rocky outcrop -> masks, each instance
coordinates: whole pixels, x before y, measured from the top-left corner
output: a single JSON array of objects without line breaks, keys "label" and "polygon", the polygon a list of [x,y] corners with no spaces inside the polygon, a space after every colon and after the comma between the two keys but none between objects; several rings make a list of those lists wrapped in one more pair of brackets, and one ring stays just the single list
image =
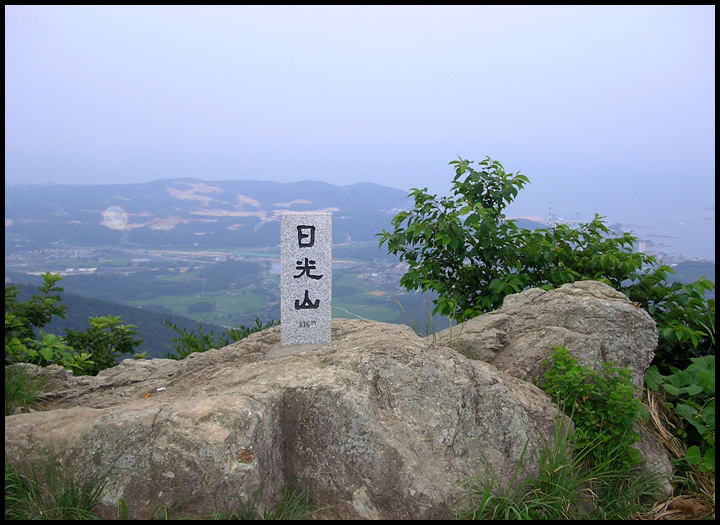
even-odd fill
[{"label": "rocky outcrop", "polygon": [[[247,501],[262,484],[263,505],[269,507],[278,500],[287,484],[298,481],[316,495],[320,518],[419,519],[448,517],[461,491],[460,483],[471,477],[495,475],[506,486],[519,464],[521,478],[538,472],[534,451],[543,441],[552,439],[557,421],[567,422],[549,397],[531,383],[416,334],[407,327],[369,321],[335,319],[332,323],[332,343],[325,345],[280,347],[280,327],[268,329],[227,347],[189,356],[183,360],[128,360],[93,377],[75,377],[56,366],[37,371],[50,376],[45,410],[5,417],[5,459],[20,469],[51,460],[82,477],[111,471],[99,511],[106,517],[116,517],[115,503],[122,498],[130,518],[147,518],[161,503],[170,508],[182,502],[173,517],[208,515],[218,510],[237,508],[237,496]],[[587,321],[570,320],[549,326],[545,331],[566,334],[567,326],[592,324],[598,313],[590,305],[593,301],[621,302],[619,298],[580,289],[560,292],[576,305],[565,309],[567,316],[590,315]],[[496,361],[507,349],[520,350],[503,340],[515,337],[507,321],[490,326],[479,338],[490,342],[481,352],[492,352]],[[505,306],[523,303],[540,318],[542,297],[550,293],[531,291],[506,301]],[[606,353],[621,350],[584,332],[586,339]],[[608,317],[602,325],[628,342],[632,339]],[[580,338],[567,335],[555,339],[569,346]],[[521,363],[523,375],[534,369]],[[466,354],[477,345],[467,342]]]},{"label": "rocky outcrop", "polygon": [[[442,516],[450,508],[460,489],[458,483],[470,477],[487,474],[490,466],[500,478],[508,481],[528,441],[531,449],[552,434],[558,409],[538,388],[419,337],[407,327],[360,320],[333,320],[332,343],[316,348],[279,347],[280,330],[277,326],[228,347],[190,356],[182,361],[163,360],[127,361],[94,377],[77,377],[61,372],[54,378],[54,391],[45,395],[51,402],[46,411],[6,417],[6,457],[12,464],[52,457],[75,472],[113,472],[102,500],[109,518],[118,499],[123,499],[131,518],[147,517],[162,502],[170,507],[183,500],[180,515],[202,515],[237,504],[237,495],[246,499],[263,483],[264,504],[270,506],[289,481],[301,480],[319,497],[323,518],[417,519]],[[537,469],[530,449],[521,468],[527,476]]]},{"label": "rocky outcrop", "polygon": [[[549,291],[531,289],[506,297],[501,308],[429,336],[435,342],[455,349],[471,359],[486,362],[514,376],[537,384],[547,367],[541,363],[551,356],[553,346],[565,346],[571,355],[578,359],[578,363],[600,371],[603,363],[614,363],[630,370],[639,396],[644,383],[644,374],[653,359],[658,340],[657,324],[646,311],[639,308],[622,293],[603,283],[595,281],[577,281]],[[641,441],[635,445],[644,458],[645,468],[669,478],[672,473],[672,467],[666,452],[651,432],[640,426]],[[665,483],[665,491],[670,492],[670,485]]]},{"label": "rocky outcrop", "polygon": [[642,388],[644,374],[653,359],[658,340],[656,323],[645,310],[640,309],[623,294],[603,283],[595,281],[578,281],[550,291],[532,289],[506,297],[501,308],[430,336],[436,342],[453,348],[472,359],[487,362],[516,377],[533,381],[541,378],[545,369],[541,362],[551,356],[553,346],[564,346],[580,363],[600,370],[602,363],[611,362],[631,369],[634,384]]}]

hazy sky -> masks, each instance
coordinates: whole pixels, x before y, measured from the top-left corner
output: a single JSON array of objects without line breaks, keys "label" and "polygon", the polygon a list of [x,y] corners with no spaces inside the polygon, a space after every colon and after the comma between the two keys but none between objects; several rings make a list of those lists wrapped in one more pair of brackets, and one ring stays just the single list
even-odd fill
[{"label": "hazy sky", "polygon": [[425,186],[435,193],[448,192],[454,174],[448,162],[461,157],[478,161],[490,155],[510,171],[522,171],[531,181],[508,211],[510,215],[548,216],[549,208],[563,218],[589,220],[596,213],[634,227],[637,234],[672,235],[654,238],[667,251],[715,259],[715,6],[9,6],[5,8],[5,184],[64,183],[127,183],[179,177],[289,181],[320,180],[342,185],[368,181],[404,190]]}]

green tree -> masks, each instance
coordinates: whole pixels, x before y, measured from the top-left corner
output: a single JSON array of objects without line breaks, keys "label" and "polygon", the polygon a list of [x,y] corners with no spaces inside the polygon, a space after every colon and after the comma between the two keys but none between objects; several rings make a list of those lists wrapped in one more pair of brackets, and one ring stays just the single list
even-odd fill
[{"label": "green tree", "polygon": [[433,313],[449,316],[461,321],[498,307],[506,294],[521,291],[529,282],[529,276],[520,272],[518,235],[520,231],[513,221],[506,220],[503,211],[529,179],[519,173],[507,174],[500,163],[488,158],[480,163],[482,170],[474,170],[468,160],[453,161],[456,167],[451,196],[443,197],[429,194],[426,189],[412,189],[411,194],[416,204],[413,210],[400,212],[392,220],[394,232],[381,231],[380,246],[387,243],[387,249],[409,265],[408,271],[399,282],[408,289],[433,290],[439,294]]},{"label": "green tree", "polygon": [[475,169],[472,161],[462,160],[450,162],[455,168],[451,196],[439,198],[427,193],[427,189],[413,189],[411,193],[415,200],[415,209],[398,213],[392,220],[394,232],[382,231],[380,245],[387,243],[387,250],[409,264],[409,269],[400,282],[408,289],[434,290],[440,294],[434,313],[449,316],[461,321],[498,308],[506,295],[518,292],[530,286],[549,288],[582,279],[601,279],[617,287],[625,280],[634,278],[641,268],[652,261],[652,257],[631,250],[636,238],[628,234],[614,237],[597,214],[594,220],[577,228],[562,225],[549,229],[528,230],[517,226],[515,222],[506,218],[504,211],[530,179],[520,173],[508,174],[499,162],[487,158]]},{"label": "green tree", "polygon": [[666,282],[671,267],[658,264],[655,257],[633,250],[638,239],[629,233],[617,234],[610,230],[597,214],[591,222],[574,227],[563,225],[531,231],[517,226],[515,222],[506,218],[504,211],[530,179],[523,175],[507,173],[499,162],[487,158],[473,167],[474,162],[462,159],[449,163],[455,167],[451,195],[444,197],[429,194],[426,189],[412,189],[410,194],[414,199],[414,209],[398,213],[392,220],[393,231],[384,230],[378,234],[382,246],[408,264],[408,270],[399,283],[409,290],[432,290],[438,293],[433,313],[463,321],[498,308],[506,296],[530,287],[549,289],[578,280],[600,280],[623,292],[639,306],[645,308],[657,322],[661,338],[660,349],[667,366],[686,367],[691,357],[714,354],[714,301],[706,298],[706,292],[714,289],[714,283],[702,278],[690,285]]},{"label": "green tree", "polygon": [[[59,275],[47,273],[42,275],[43,282],[38,289],[41,294],[35,294],[29,301],[17,301],[19,290],[16,286],[5,286],[6,340],[16,338],[20,340],[30,338],[35,338],[35,330],[43,327],[51,322],[53,315],[64,319],[66,306],[57,304],[62,300],[57,294],[65,290],[56,284],[63,278]],[[6,353],[6,365],[7,363],[7,351]]]}]

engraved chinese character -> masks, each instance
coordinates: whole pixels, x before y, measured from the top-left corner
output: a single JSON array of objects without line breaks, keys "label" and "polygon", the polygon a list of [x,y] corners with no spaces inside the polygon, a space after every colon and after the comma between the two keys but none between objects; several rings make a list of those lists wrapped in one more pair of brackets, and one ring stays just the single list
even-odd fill
[{"label": "engraved chinese character", "polygon": [[292,277],[298,278],[305,274],[311,279],[317,280],[323,277],[322,275],[315,275],[311,274],[311,271],[316,269],[316,261],[304,258],[304,263],[300,261],[296,261],[296,270],[300,270],[301,273]]},{"label": "engraved chinese character", "polygon": [[320,301],[318,298],[315,302],[310,301],[309,296],[309,291],[305,290],[304,294],[304,298],[301,304],[296,298],[295,303],[295,310],[306,309],[315,309],[319,308]]},{"label": "engraved chinese character", "polygon": [[298,235],[298,245],[300,248],[311,247],[314,245],[315,239],[315,226],[307,225],[297,225]]}]

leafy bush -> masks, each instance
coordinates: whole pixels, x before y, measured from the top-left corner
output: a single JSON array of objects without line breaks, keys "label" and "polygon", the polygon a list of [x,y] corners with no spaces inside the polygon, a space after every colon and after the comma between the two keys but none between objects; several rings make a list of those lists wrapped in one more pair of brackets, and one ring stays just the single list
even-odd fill
[{"label": "leafy bush", "polygon": [[647,513],[654,502],[659,498],[662,476],[629,470],[616,459],[618,449],[626,445],[620,444],[613,446],[601,438],[601,442],[588,442],[580,448],[564,418],[558,415],[552,439],[542,441],[536,449],[538,470],[538,476],[515,482],[527,450],[527,443],[507,488],[502,487],[490,463],[486,461],[487,471],[491,474],[469,479],[465,483],[465,496],[462,506],[470,509],[458,512],[458,519],[570,520],[577,519],[635,519],[639,513]]},{"label": "leafy bush", "polygon": [[635,281],[619,289],[649,313],[657,323],[659,338],[654,364],[658,365],[666,373],[670,367],[685,368],[691,363],[691,358],[715,354],[715,300],[707,297],[708,293],[716,288],[713,282],[701,277],[692,284],[668,283],[668,275],[676,273],[671,268],[663,265],[650,268],[638,275]]},{"label": "leafy bush", "polygon": [[5,362],[6,366],[16,363],[29,363],[43,366],[57,364],[69,369],[79,375],[95,375],[101,370],[115,365],[117,357],[134,349],[142,341],[132,339],[138,333],[133,330],[134,326],[121,324],[120,318],[111,316],[90,318],[90,328],[83,332],[72,330],[66,330],[66,337],[45,333],[39,329],[51,322],[53,316],[64,318],[65,306],[59,305],[60,295],[54,295],[64,290],[56,284],[63,278],[46,272],[37,294],[27,301],[17,301],[18,289],[13,286],[5,287]]},{"label": "leafy bush", "polygon": [[266,323],[262,323],[259,318],[255,318],[255,326],[249,327],[241,326],[237,328],[230,328],[224,331],[216,340],[214,331],[204,334],[199,323],[197,327],[197,333],[181,328],[166,320],[164,324],[178,333],[181,337],[172,337],[172,344],[177,354],[178,355],[168,354],[164,357],[179,360],[184,358],[193,353],[200,352],[204,352],[211,349],[223,347],[238,341],[246,337],[252,333],[261,331],[279,324],[277,321],[270,321]]},{"label": "leafy bush", "polygon": [[[565,347],[554,347],[552,359],[543,361],[549,368],[544,374],[544,381],[540,385],[549,395],[555,399],[575,424],[575,431],[572,438],[575,448],[588,450],[588,457],[591,461],[612,456],[624,467],[632,468],[641,462],[640,454],[630,446],[639,440],[636,425],[642,409],[640,399],[635,396],[630,371],[626,368],[618,368],[610,363],[603,363],[603,371],[597,372],[586,366],[579,365],[576,359],[571,356]],[[608,454],[611,449],[615,454]]]},{"label": "leafy bush", "polygon": [[668,283],[668,275],[675,272],[670,267],[658,264],[657,258],[633,250],[638,238],[626,233],[619,235],[611,231],[597,214],[591,222],[572,227],[565,225],[531,231],[520,227],[505,217],[504,210],[530,180],[524,174],[507,174],[499,162],[487,158],[474,169],[472,161],[462,159],[449,163],[455,167],[451,196],[443,197],[429,194],[426,189],[413,189],[414,210],[400,212],[392,218],[393,231],[380,231],[380,246],[386,245],[389,253],[396,255],[410,267],[399,283],[409,290],[432,290],[438,293],[433,313],[451,317],[460,322],[500,307],[505,296],[533,287],[548,289],[579,280],[600,280],[624,293],[639,306],[646,309],[657,323],[660,336],[656,363],[666,371],[669,366],[686,367],[690,358],[714,354],[714,299],[707,299],[707,292],[714,290],[715,284],[702,277],[692,284]]},{"label": "leafy bush", "polygon": [[92,376],[101,370],[115,366],[118,358],[125,354],[133,354],[135,349],[143,341],[132,339],[137,333],[134,325],[123,325],[119,316],[108,316],[106,317],[89,317],[90,328],[82,332],[70,329],[66,330],[67,341],[71,347],[81,354],[87,354],[92,356],[92,366],[84,371]]},{"label": "leafy bush", "polygon": [[691,358],[692,363],[683,371],[673,367],[669,375],[662,375],[654,364],[645,374],[646,385],[652,390],[663,392],[671,401],[675,411],[684,425],[673,429],[675,433],[683,442],[690,444],[684,459],[689,465],[696,465],[701,472],[715,472],[715,355],[711,355],[700,358]]}]

